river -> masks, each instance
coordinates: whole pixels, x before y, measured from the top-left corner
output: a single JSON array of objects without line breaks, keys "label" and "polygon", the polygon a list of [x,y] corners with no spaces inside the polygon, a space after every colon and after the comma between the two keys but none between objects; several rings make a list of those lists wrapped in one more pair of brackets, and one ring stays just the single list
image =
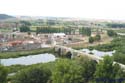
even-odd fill
[{"label": "river", "polygon": [[45,53],[45,54],[31,55],[17,58],[1,59],[1,64],[3,64],[5,66],[18,65],[30,65],[40,63],[44,63],[52,61],[55,61],[56,57],[52,54]]},{"label": "river", "polygon": [[[56,57],[52,54],[45,53],[43,54],[32,55],[15,58],[3,59],[0,59],[1,60],[1,64],[5,65],[4,66],[19,65],[30,65],[40,63],[46,63],[51,61],[55,61]],[[114,52],[115,54],[115,51],[104,52],[102,51],[94,50],[84,49],[79,50],[82,51],[86,53],[90,54],[90,53],[96,56],[102,57],[106,55],[112,56]]]},{"label": "river", "polygon": [[86,53],[90,54],[90,53],[96,56],[102,57],[106,55],[112,56],[113,54],[114,52],[115,54],[115,50],[113,51],[103,52],[105,51],[100,51],[93,49],[95,50],[84,49],[79,50],[82,51]]}]

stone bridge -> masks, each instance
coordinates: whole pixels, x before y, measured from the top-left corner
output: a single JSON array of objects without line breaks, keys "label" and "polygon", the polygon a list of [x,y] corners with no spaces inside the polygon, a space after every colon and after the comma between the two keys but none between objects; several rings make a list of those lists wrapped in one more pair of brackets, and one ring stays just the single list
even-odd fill
[{"label": "stone bridge", "polygon": [[[59,45],[55,45],[54,48],[55,48],[55,52],[58,52],[60,49],[60,54],[63,55],[64,55],[68,52],[72,53],[71,54],[71,58],[79,56],[86,56],[91,59],[94,60],[96,60],[98,62],[104,59],[102,58],[101,57],[90,54],[77,50],[64,46]],[[124,65],[120,63],[118,63],[121,67],[122,68],[125,70],[125,65]],[[114,64],[116,63],[118,62],[114,62]]]}]

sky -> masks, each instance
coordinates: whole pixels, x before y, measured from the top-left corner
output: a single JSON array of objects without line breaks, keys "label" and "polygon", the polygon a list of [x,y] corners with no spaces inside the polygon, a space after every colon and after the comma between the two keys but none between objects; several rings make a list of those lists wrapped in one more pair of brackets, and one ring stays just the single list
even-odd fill
[{"label": "sky", "polygon": [[0,0],[0,13],[4,14],[15,15],[35,16],[46,16],[63,17],[78,17],[96,19],[112,19],[121,20],[125,20],[125,0]]}]

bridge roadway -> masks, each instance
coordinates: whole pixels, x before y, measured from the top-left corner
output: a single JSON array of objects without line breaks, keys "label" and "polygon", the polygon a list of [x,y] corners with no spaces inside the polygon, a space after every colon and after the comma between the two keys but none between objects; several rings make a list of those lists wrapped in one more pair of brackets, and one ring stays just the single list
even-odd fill
[{"label": "bridge roadway", "polygon": [[[90,54],[86,53],[82,51],[76,50],[69,47],[59,45],[55,45],[54,47],[59,49],[60,48],[62,50],[66,50],[67,52],[71,52],[72,53],[72,57],[82,55],[82,56],[86,56],[91,59],[94,60],[96,60],[98,62],[104,59],[101,57]],[[117,62],[114,62],[114,65],[116,63],[120,65],[122,69],[124,69],[125,71],[125,65]],[[77,55],[75,54],[73,53],[77,53]]]}]

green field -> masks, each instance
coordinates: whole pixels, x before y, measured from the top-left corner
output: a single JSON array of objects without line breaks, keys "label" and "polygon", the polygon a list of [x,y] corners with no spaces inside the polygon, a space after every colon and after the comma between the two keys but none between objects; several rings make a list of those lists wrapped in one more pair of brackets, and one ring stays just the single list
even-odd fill
[{"label": "green field", "polygon": [[4,28],[0,28],[0,32],[10,32],[12,30],[10,29]]},{"label": "green field", "polygon": [[33,55],[37,54],[46,53],[52,53],[53,51],[53,49],[51,48],[43,48],[41,49],[31,50],[27,51],[23,51],[11,52],[2,52],[0,53],[0,57],[1,59],[10,58],[15,58],[23,56]]},{"label": "green field", "polygon": [[115,30],[116,32],[121,33],[125,33],[125,29],[118,29],[120,30]]},{"label": "green field", "polygon": [[[32,26],[30,27],[31,31],[36,31],[37,27],[46,27],[44,26]],[[49,26],[52,28],[63,28],[63,26]]]}]

